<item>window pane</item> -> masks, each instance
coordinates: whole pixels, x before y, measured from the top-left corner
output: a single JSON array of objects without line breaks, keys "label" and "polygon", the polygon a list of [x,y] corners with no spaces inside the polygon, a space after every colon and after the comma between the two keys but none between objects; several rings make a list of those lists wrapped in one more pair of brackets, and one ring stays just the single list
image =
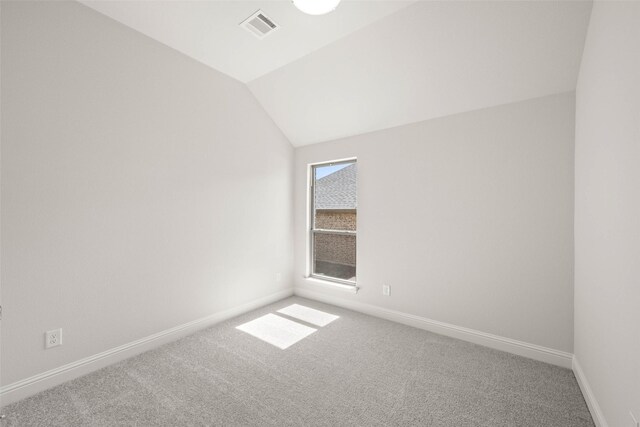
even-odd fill
[{"label": "window pane", "polygon": [[345,230],[356,231],[357,193],[356,185],[357,181],[357,166],[355,162],[334,165],[318,166],[314,167],[314,229]]},{"label": "window pane", "polygon": [[313,274],[354,281],[356,280],[356,235],[344,235],[320,233],[314,233],[314,247]]},{"label": "window pane", "polygon": [[[313,177],[312,246],[313,259],[311,261],[312,274],[318,276],[356,282],[356,237],[355,233],[357,228],[357,165],[355,161],[341,163],[317,165],[313,167]],[[330,230],[333,232],[324,232],[319,230]],[[352,232],[347,234],[343,232]]]}]

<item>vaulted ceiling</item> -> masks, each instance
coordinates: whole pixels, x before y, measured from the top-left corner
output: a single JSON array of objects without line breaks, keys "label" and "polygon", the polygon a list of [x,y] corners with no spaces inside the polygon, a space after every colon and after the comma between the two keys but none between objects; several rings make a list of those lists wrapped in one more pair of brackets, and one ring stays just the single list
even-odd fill
[{"label": "vaulted ceiling", "polygon": [[[320,16],[306,15],[294,7],[291,1],[211,0],[126,0],[79,0],[84,4],[138,31],[194,58],[229,76],[246,83],[298,59],[386,16],[412,3],[408,1],[375,0],[371,1],[345,1],[339,7],[339,12]],[[282,28],[260,40],[238,25],[259,9]]]},{"label": "vaulted ceiling", "polygon": [[[296,147],[477,109],[568,91],[575,89],[591,6],[591,1],[446,1],[344,0],[334,12],[323,16],[311,16],[301,13],[288,1],[96,1],[84,0],[84,4],[247,84],[267,112]],[[260,41],[237,25],[259,8],[282,28]]]}]

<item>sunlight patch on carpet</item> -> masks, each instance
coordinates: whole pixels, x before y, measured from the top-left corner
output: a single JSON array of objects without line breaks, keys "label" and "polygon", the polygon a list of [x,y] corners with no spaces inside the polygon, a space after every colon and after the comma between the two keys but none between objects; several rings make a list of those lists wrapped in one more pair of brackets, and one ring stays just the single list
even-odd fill
[{"label": "sunlight patch on carpet", "polygon": [[338,316],[297,304],[294,304],[277,311],[278,312],[314,325],[322,327],[330,323],[339,318]]},{"label": "sunlight patch on carpet", "polygon": [[235,328],[251,335],[275,346],[281,349],[285,349],[308,336],[317,331],[315,329],[284,318],[270,313],[246,323],[238,326]]}]

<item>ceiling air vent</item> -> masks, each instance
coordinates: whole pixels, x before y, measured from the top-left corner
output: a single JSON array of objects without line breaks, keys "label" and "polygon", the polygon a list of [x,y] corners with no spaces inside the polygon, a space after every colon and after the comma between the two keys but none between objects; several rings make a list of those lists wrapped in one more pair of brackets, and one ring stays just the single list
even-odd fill
[{"label": "ceiling air vent", "polygon": [[240,24],[240,26],[246,29],[259,39],[262,39],[273,32],[281,27],[276,24],[260,10],[256,12]]}]

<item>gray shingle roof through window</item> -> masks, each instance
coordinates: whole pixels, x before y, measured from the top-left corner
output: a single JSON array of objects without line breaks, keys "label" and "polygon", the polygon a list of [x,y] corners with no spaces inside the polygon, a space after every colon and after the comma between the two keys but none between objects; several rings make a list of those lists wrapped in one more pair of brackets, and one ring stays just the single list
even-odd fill
[{"label": "gray shingle roof through window", "polygon": [[357,208],[357,164],[354,163],[320,179],[315,182],[315,196],[314,205],[317,210],[352,210]]}]

